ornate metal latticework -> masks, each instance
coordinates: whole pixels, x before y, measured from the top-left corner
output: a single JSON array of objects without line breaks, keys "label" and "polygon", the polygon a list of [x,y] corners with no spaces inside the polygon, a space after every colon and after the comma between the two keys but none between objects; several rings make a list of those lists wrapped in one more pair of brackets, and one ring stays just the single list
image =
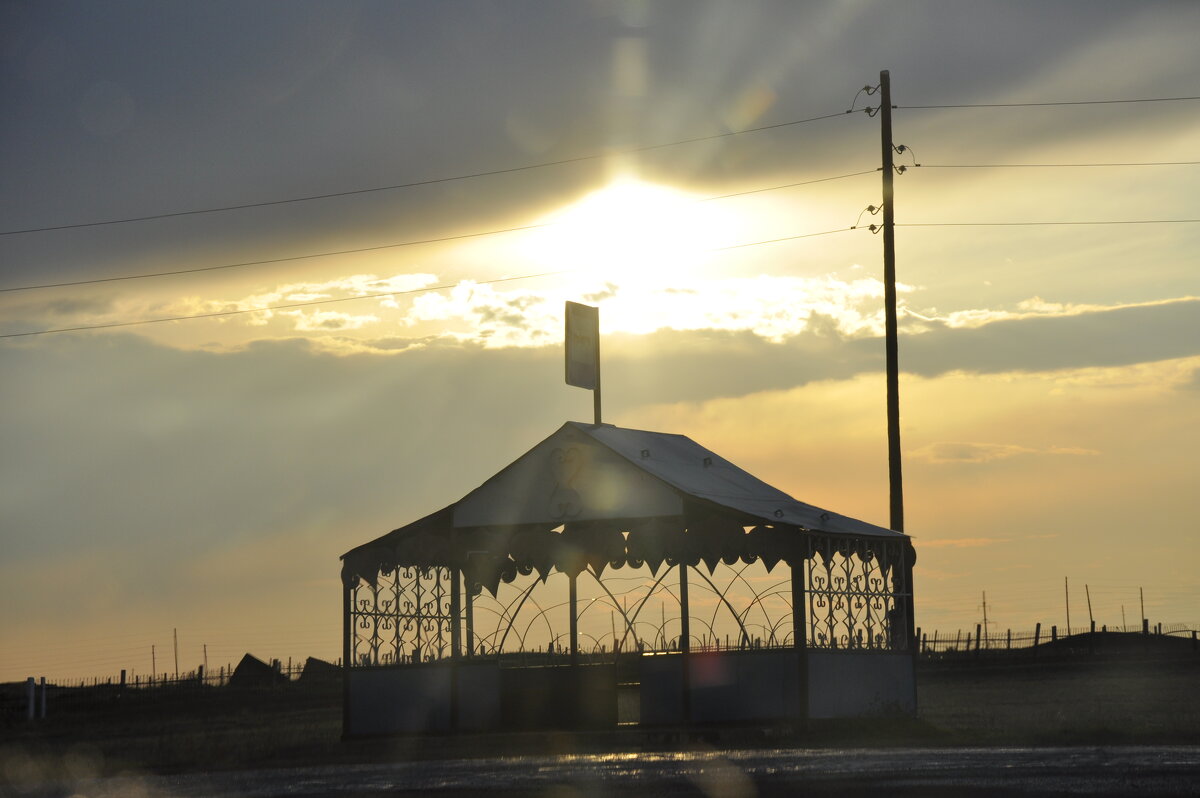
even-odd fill
[{"label": "ornate metal latticework", "polygon": [[355,666],[389,665],[427,661],[448,656],[453,615],[450,597],[453,572],[450,568],[402,566],[379,572],[373,584],[361,582],[352,588],[351,607],[351,660]]},{"label": "ornate metal latticework", "polygon": [[904,614],[904,598],[910,594],[910,587],[904,584],[906,547],[899,542],[812,535],[809,539],[809,555],[807,559],[807,581],[808,647],[835,649],[902,650],[907,648],[907,619]]},{"label": "ornate metal latticework", "polygon": [[[420,528],[391,546],[374,546],[348,561],[343,575],[349,592],[347,660],[355,667],[425,662],[454,656],[492,656],[521,653],[551,656],[572,652],[594,658],[638,651],[718,650],[796,647],[883,652],[907,650],[910,631],[912,547],[907,540],[822,533],[776,525],[743,526],[733,521],[708,518],[694,524],[660,521],[567,524],[551,528],[469,529],[442,536]],[[573,618],[568,588],[576,593]],[[689,602],[680,576],[685,567]],[[801,623],[802,639],[796,640],[796,623]]]}]

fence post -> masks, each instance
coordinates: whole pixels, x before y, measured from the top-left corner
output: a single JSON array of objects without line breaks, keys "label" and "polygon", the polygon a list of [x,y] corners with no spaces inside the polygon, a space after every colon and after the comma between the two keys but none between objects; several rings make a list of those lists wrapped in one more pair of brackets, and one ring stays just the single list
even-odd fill
[{"label": "fence post", "polygon": [[1039,621],[1036,625],[1033,646],[1033,656],[1036,657],[1037,655],[1037,649],[1039,644],[1040,638],[1041,625]]},{"label": "fence post", "polygon": [[44,675],[40,680],[41,693],[40,710],[40,718],[44,720],[47,714],[47,687]]},{"label": "fence post", "polygon": [[27,701],[27,720],[32,721],[35,716],[35,681],[34,677],[28,677],[26,685]]},{"label": "fence post", "polygon": [[1149,622],[1147,618],[1142,618],[1142,635],[1149,635]]},{"label": "fence post", "polygon": [[1011,641],[1012,637],[1011,633],[1011,629],[1008,629],[1006,635],[1006,650],[1011,650]]},{"label": "fence post", "polygon": [[977,658],[979,656],[981,639],[982,624],[977,624],[975,635],[975,653]]}]

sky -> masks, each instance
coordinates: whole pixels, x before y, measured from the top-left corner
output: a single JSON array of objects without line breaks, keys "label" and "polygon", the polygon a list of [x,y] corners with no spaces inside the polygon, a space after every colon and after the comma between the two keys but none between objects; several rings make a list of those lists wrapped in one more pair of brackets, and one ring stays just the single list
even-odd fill
[{"label": "sky", "polygon": [[605,422],[686,435],[801,500],[884,526],[889,522],[883,369],[882,237],[871,231],[881,199],[878,95],[859,91],[890,70],[897,165],[895,199],[906,530],[917,545],[917,624],[928,630],[973,629],[984,609],[997,629],[1066,624],[1064,578],[1068,579],[1073,627],[1086,624],[1088,598],[1098,625],[1138,624],[1140,587],[1152,622],[1200,626],[1198,458],[1200,442],[1199,101],[1058,105],[1036,103],[1195,97],[1200,6],[1190,2],[508,2],[41,2],[0,3],[0,607],[0,680],[102,676],[163,666],[177,629],[181,666],[273,657],[339,656],[339,554],[456,500],[569,420],[591,420],[591,396],[562,382],[562,302],[600,306]]}]

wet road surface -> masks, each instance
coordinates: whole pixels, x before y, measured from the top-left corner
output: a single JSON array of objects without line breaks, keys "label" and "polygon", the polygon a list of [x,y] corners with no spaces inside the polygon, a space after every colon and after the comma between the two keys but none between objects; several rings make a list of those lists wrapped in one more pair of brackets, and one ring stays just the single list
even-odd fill
[{"label": "wet road surface", "polygon": [[677,753],[622,753],[570,756],[537,756],[302,767],[161,776],[126,776],[24,788],[14,794],[32,796],[144,796],[148,798],[218,796],[277,797],[418,795],[445,796],[627,796],[741,798],[745,796],[948,796],[1135,795],[1200,796],[1200,746],[1116,746],[1108,747],[1036,748],[802,749]]}]

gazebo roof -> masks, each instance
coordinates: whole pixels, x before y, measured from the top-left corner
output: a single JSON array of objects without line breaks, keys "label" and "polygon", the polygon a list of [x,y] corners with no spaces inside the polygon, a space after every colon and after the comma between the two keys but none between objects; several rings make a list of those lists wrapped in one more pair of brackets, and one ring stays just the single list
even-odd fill
[{"label": "gazebo roof", "polygon": [[755,526],[770,528],[773,534],[804,531],[867,539],[908,540],[906,535],[799,501],[683,435],[569,422],[455,503],[343,554],[348,578],[359,574],[370,579],[378,564],[403,564],[410,560],[429,562],[465,561],[467,550],[485,548],[506,560],[513,536],[523,532],[547,533],[560,527],[577,530],[662,528],[669,529]]}]

